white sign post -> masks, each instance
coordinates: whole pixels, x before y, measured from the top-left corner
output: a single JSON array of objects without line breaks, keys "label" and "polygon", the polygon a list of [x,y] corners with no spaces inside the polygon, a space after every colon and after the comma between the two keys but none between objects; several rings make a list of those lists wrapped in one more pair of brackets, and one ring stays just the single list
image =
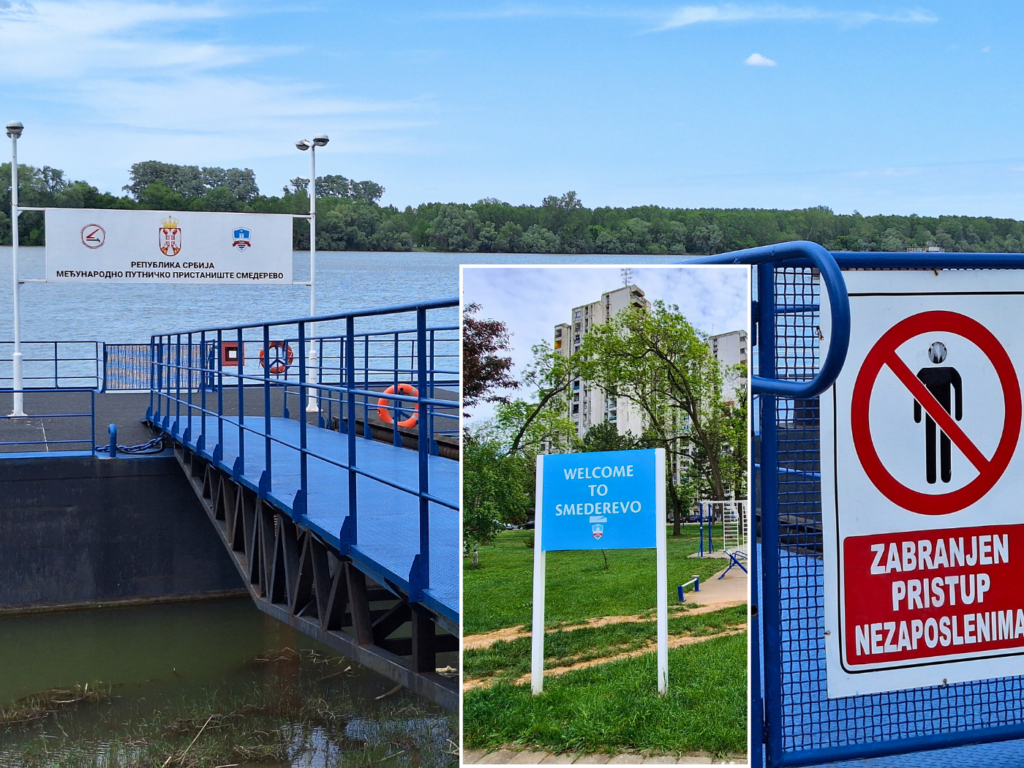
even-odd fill
[{"label": "white sign post", "polygon": [[[833,698],[1024,674],[1024,514],[1024,460],[1019,449],[1022,416],[1021,375],[1024,370],[1024,337],[1018,328],[1024,307],[1024,273],[999,270],[943,271],[845,273],[853,319],[849,350],[842,374],[821,400],[821,452],[823,517],[826,663],[828,696]],[[831,312],[823,305],[821,317],[826,324]]]},{"label": "white sign post", "polygon": [[292,284],[292,215],[48,208],[45,212],[46,234],[46,282],[234,284]]},{"label": "white sign post", "polygon": [[664,449],[537,456],[531,684],[533,695],[543,692],[544,654],[546,552],[556,550],[656,548],[657,602],[657,693],[665,694],[668,681],[667,576],[667,550]]}]

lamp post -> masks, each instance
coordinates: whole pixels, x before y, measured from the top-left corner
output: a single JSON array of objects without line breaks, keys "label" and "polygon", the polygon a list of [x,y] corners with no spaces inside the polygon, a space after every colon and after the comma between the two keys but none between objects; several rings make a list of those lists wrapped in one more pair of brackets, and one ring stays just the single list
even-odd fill
[{"label": "lamp post", "polygon": [[[305,139],[296,142],[296,147],[301,151],[311,150],[311,171],[308,186],[308,192],[310,203],[309,221],[310,225],[310,316],[316,316],[316,290],[315,286],[316,266],[316,227],[315,223],[316,209],[316,201],[315,184],[316,180],[315,157],[315,148],[326,146],[329,141],[328,136],[322,134],[314,137],[312,141]],[[315,385],[319,383],[319,374],[317,366],[317,358],[316,343],[312,340],[315,335],[315,323],[309,323],[309,368]],[[306,413],[315,413],[319,412],[317,401],[318,392],[312,389],[307,397]]]},{"label": "lamp post", "polygon": [[19,242],[18,223],[19,210],[18,187],[17,141],[25,128],[21,122],[13,121],[6,125],[7,136],[12,139],[12,162],[11,166],[12,180],[11,189],[12,263],[13,285],[14,343],[14,351],[12,356],[13,374],[13,410],[11,415],[17,417],[25,416],[23,405],[23,386],[22,355],[20,345],[20,311],[19,300],[20,286],[18,276],[18,246]]}]

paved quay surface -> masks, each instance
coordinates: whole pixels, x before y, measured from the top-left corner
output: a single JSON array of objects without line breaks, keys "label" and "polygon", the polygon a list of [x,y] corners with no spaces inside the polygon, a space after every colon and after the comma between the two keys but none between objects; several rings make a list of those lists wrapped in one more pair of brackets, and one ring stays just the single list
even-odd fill
[{"label": "paved quay surface", "polygon": [[517,750],[503,749],[495,751],[478,749],[463,751],[463,765],[582,765],[586,764],[601,765],[747,765],[747,758],[744,754],[721,758],[698,754],[675,756],[664,755],[648,756],[641,754],[621,753],[616,755],[598,754],[582,755],[574,753],[555,754],[537,750]]}]

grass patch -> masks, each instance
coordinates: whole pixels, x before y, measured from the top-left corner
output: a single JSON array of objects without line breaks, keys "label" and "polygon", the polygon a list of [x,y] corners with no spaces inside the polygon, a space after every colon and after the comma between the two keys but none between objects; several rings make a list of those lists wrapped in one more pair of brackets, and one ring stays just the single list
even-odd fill
[{"label": "grass patch", "polygon": [[[568,631],[558,631],[547,634],[545,640],[545,668],[549,668],[601,658],[642,648],[656,641],[656,623],[652,621],[619,624]],[[510,682],[531,671],[531,638],[527,637],[508,641],[499,641],[486,649],[464,651],[463,662],[464,675],[468,678],[494,677]],[[746,622],[747,606],[738,606],[711,613],[673,618],[668,621],[669,634],[697,636],[712,635]]]},{"label": "grass patch", "polygon": [[[607,552],[608,569],[601,551],[548,552],[545,605],[546,627],[581,622],[593,617],[636,614],[656,609],[656,554],[654,550],[613,550]],[[464,634],[471,635],[531,622],[533,550],[523,545],[531,531],[509,531],[498,534],[493,545],[479,548],[479,568],[474,569],[468,559],[464,560]],[[668,536],[668,585],[671,605],[677,586],[698,574],[704,580],[725,567],[728,561],[720,559],[686,559],[699,548],[699,527],[695,524],[684,525],[681,537]],[[722,525],[716,525],[714,535],[717,549],[720,545]]]},{"label": "grass patch", "polygon": [[515,686],[500,681],[490,688],[471,691],[464,696],[464,729],[465,747],[493,749],[508,745],[532,747],[556,752],[571,751],[590,753],[638,749],[663,753],[701,750],[719,754],[745,753],[747,740],[747,635],[743,633],[669,651],[669,690],[665,697],[656,696],[656,653],[574,671],[545,681],[545,694],[533,697],[529,685]]}]

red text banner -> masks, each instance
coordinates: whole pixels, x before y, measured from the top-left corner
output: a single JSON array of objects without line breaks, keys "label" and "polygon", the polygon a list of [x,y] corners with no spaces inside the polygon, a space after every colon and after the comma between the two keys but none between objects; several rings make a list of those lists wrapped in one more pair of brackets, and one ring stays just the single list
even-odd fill
[{"label": "red text banner", "polygon": [[842,626],[845,661],[848,668],[883,665],[894,662],[917,662],[967,654],[975,656],[991,652],[1024,649],[1024,525],[999,525],[848,537],[843,542],[844,621]]}]

